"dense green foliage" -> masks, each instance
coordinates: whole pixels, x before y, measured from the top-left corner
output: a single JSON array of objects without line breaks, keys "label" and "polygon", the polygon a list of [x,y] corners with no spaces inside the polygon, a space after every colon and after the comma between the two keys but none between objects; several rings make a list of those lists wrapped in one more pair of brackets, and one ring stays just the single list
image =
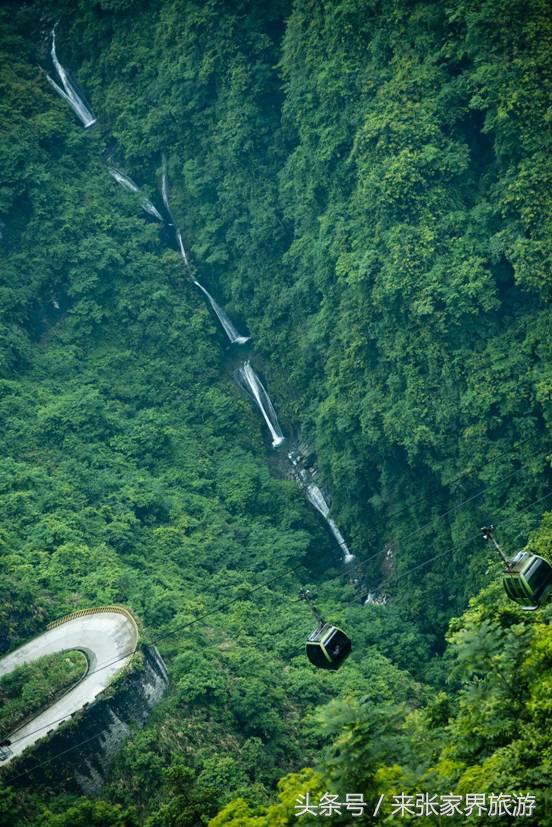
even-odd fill
[{"label": "dense green foliage", "polygon": [[[544,556],[550,555],[552,528],[547,508],[552,376],[550,370],[551,213],[550,122],[552,16],[545,0],[415,0],[159,0],[49,0],[4,6],[0,19],[1,160],[0,387],[0,650],[8,650],[68,611],[93,605],[125,603],[141,618],[146,637],[159,642],[171,676],[171,693],[120,754],[102,798],[94,801],[56,791],[0,792],[0,824],[85,825],[267,825],[294,823],[294,799],[307,790],[363,791],[368,801],[399,792],[536,792],[541,809],[552,757],[548,733],[551,644],[547,610],[531,618],[504,602],[497,568],[476,535],[479,524],[496,521],[507,549],[528,541]],[[173,208],[202,280],[237,321],[245,321],[287,434],[297,428],[312,445],[333,497],[333,514],[360,561],[366,585],[391,596],[386,606],[362,606],[339,566],[332,540],[294,483],[271,474],[260,420],[231,379],[235,362],[197,290],[188,283],[168,231],[143,216],[136,199],[108,177],[105,160],[112,154],[153,199],[163,151],[167,154]],[[339,674],[314,674],[300,648],[310,620],[293,596],[304,582],[318,584],[321,607],[354,635],[354,654]],[[49,67],[47,32],[59,18],[58,51],[91,98],[99,124],[85,131],[36,66]],[[189,621],[209,610],[208,624]]]},{"label": "dense green foliage", "polygon": [[27,717],[48,706],[59,696],[82,677],[86,669],[86,658],[82,652],[71,651],[42,657],[31,664],[24,664],[0,679],[0,732],[10,732],[22,723]]}]

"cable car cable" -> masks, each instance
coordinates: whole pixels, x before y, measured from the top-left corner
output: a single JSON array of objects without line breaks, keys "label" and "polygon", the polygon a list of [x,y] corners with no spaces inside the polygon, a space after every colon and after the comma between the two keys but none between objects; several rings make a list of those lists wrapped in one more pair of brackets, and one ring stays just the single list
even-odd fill
[{"label": "cable car cable", "polygon": [[[445,511],[438,515],[437,514],[437,519],[445,517],[459,510],[469,503],[476,499],[492,487],[511,478],[527,467],[528,463],[526,463],[513,471],[493,482],[488,484],[472,495],[463,500],[460,504],[451,506]],[[427,523],[409,535],[410,538],[415,537],[425,529],[433,525],[433,520],[432,522]]]},{"label": "cable car cable", "polygon": [[[178,632],[186,630],[196,623],[211,615],[222,611],[243,599],[243,595],[238,595],[225,603],[198,616],[189,621],[185,624],[156,637],[155,644],[173,635]],[[326,580],[326,584],[350,575],[352,569],[359,570],[384,552],[380,551],[370,557],[348,567],[347,571],[341,572]],[[294,572],[303,567],[302,561],[301,563],[284,571],[284,572],[269,580],[255,586],[247,590],[248,596],[271,584],[287,574]],[[405,577],[413,571],[417,570],[424,565],[449,553],[452,549],[448,549],[421,563],[401,574],[401,579]],[[134,652],[123,654],[111,661],[96,668],[87,674],[90,675],[97,673],[119,661],[131,656]],[[524,511],[528,509],[551,496],[552,492],[548,493],[529,504]],[[426,524],[409,536],[414,537],[422,530],[432,524]],[[41,727],[38,729],[42,729],[52,725],[52,723],[58,723],[62,718]],[[458,548],[461,548],[473,541],[471,537],[467,542]],[[37,731],[40,730],[36,730],[27,734],[25,738]],[[393,579],[395,575],[391,574],[389,580]],[[503,523],[505,525],[509,524],[511,520]],[[459,546],[453,545],[452,550]],[[468,499],[471,501],[474,495]],[[510,473],[506,478],[511,477]],[[13,743],[18,742],[14,739]]]},{"label": "cable car cable", "polygon": [[[499,483],[509,479],[520,471],[527,467],[528,463],[484,486],[477,492],[456,505],[436,516],[437,520],[459,509],[481,495],[486,491]],[[157,642],[173,635],[176,631],[184,630],[202,619],[231,606],[243,598],[239,595],[224,604],[197,617],[175,630],[169,631],[155,638]],[[358,571],[370,562],[383,554],[385,550],[380,550],[369,557],[348,566],[347,570],[327,579],[325,582],[330,582],[349,575],[354,571]],[[294,573],[303,567],[303,561],[270,579],[247,590],[247,596],[261,589],[270,585],[289,573]],[[134,653],[126,653],[107,663],[97,667],[87,674],[90,675],[100,671],[129,656]],[[409,539],[416,537],[419,533],[433,525],[433,520],[421,526],[409,535]],[[484,467],[492,462],[490,461],[481,467]],[[527,507],[540,501],[538,500]]]},{"label": "cable car cable", "polygon": [[[484,467],[492,461],[489,462],[475,468],[467,468],[451,480],[450,481],[441,483],[441,488],[445,489],[453,485],[480,468]],[[406,504],[395,511],[388,514],[386,519],[390,519],[402,513],[406,510],[419,502],[428,499],[429,493],[421,495],[412,501]],[[539,435],[532,434],[524,439],[514,447],[519,448]],[[496,443],[491,443],[491,445],[496,445]]]},{"label": "cable car cable", "polygon": [[[195,618],[188,622],[183,626],[156,637],[155,644],[178,632],[184,631],[196,623],[201,622],[204,618],[221,611],[242,599],[241,595],[238,597],[234,598],[221,606],[215,608]],[[470,538],[459,546],[455,545],[423,561],[404,572],[400,573],[399,581],[405,578],[410,574],[422,568],[437,559],[439,559],[454,550],[463,548],[480,536],[479,533]],[[508,520],[504,521],[503,525],[507,525],[519,517],[520,513],[526,513],[529,509],[552,496],[552,490],[545,495],[531,502],[520,512]],[[25,736],[18,739],[14,739],[10,742],[14,744],[29,737],[39,731],[62,721],[72,716],[70,714],[29,732]],[[94,674],[135,653],[131,652],[123,655],[91,671],[87,674]],[[326,583],[339,579],[347,574],[347,572],[342,572],[325,581]],[[272,582],[277,578],[266,583],[260,584],[249,591],[248,594],[258,590],[264,586]],[[389,581],[397,576],[392,574],[389,578]],[[283,599],[283,594],[279,599]]]},{"label": "cable car cable", "polygon": [[[438,559],[446,554],[449,554],[456,549],[461,549],[471,543],[480,536],[480,531],[478,534],[471,537],[465,542],[460,545],[454,545],[450,548],[433,556],[402,573],[400,575],[399,579],[402,580],[408,575],[436,559]],[[502,525],[507,525],[517,519],[521,513],[525,513],[529,509],[552,496],[552,490],[546,494],[528,504],[521,512],[517,512],[515,516],[503,522]],[[388,577],[388,582],[394,578],[397,573],[393,573]],[[519,532],[517,536],[524,532]]]},{"label": "cable car cable", "polygon": [[[44,761],[39,763],[14,777],[12,780],[15,781],[39,769],[43,766],[72,751],[102,735],[105,730],[101,730],[94,735],[81,741],[64,751],[57,753],[50,758]],[[449,553],[450,549],[446,551],[438,554],[419,564],[401,575],[401,579],[413,571],[417,570],[442,556],[446,553]],[[552,492],[549,492],[548,494],[530,503],[521,513],[525,513],[528,509],[551,496],[552,496]],[[285,631],[296,623],[294,620],[293,622],[279,631]],[[506,521],[502,525],[506,525],[513,521],[518,515]],[[54,722],[50,722],[49,726],[51,726],[58,721]],[[464,547],[468,543],[464,543],[460,548]],[[523,533],[520,531],[516,537]],[[457,547],[454,545],[453,549]],[[331,579],[337,579],[335,577]],[[273,635],[278,633],[272,633]]]}]

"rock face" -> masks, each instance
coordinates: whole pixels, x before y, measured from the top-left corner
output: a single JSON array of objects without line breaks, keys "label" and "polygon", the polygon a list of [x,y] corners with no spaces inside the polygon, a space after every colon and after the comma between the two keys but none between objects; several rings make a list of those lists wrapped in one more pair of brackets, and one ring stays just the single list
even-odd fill
[{"label": "rock face", "polygon": [[144,724],[152,709],[165,693],[169,680],[163,661],[155,647],[141,646],[135,658],[141,662],[133,663],[125,673],[93,702],[52,734],[46,736],[2,770],[2,780],[9,785],[40,786],[55,782],[57,788],[93,795],[101,789],[113,760],[133,729]]},{"label": "rock face", "polygon": [[[168,673],[155,646],[138,645],[138,630],[134,618],[125,610],[108,607],[102,610],[88,610],[53,624],[48,631],[1,661],[4,672],[11,671],[12,665],[34,659],[34,652],[42,654],[45,646],[51,647],[55,638],[63,629],[64,649],[82,649],[89,659],[89,672],[77,687],[58,700],[54,706],[64,705],[62,712],[67,720],[59,722],[51,707],[11,735],[13,743],[0,771],[3,782],[13,785],[42,785],[55,781],[57,787],[93,794],[101,788],[113,759],[134,727],[142,726],[153,708],[163,696],[169,683]],[[125,658],[119,658],[115,677],[105,651],[101,658],[93,659],[91,650],[105,646],[100,633],[108,620],[113,621],[117,613],[117,644],[125,647]],[[74,691],[98,675],[102,681],[86,693]],[[74,639],[78,620],[82,625],[88,645],[83,640],[80,645]],[[110,671],[109,682],[105,678],[105,671]],[[101,668],[107,663],[108,669]]]},{"label": "rock face", "polygon": [[[118,685],[101,696],[87,711],[66,740],[62,741],[63,731],[59,734],[59,746],[54,749],[59,753],[82,741],[88,741],[66,756],[56,759],[57,771],[60,772],[60,760],[66,765],[67,781],[72,775],[80,790],[88,795],[98,792],[104,782],[111,763],[133,729],[144,725],[152,709],[162,698],[168,686],[169,680],[165,666],[156,648],[143,646],[140,651],[143,657],[143,666],[138,666],[122,678]],[[52,747],[58,739],[52,737]]]}]

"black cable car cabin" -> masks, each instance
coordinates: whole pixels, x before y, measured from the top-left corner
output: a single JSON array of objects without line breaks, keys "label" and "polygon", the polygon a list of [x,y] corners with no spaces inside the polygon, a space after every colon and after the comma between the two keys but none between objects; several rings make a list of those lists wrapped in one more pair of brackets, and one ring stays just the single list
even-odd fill
[{"label": "black cable car cabin", "polygon": [[494,526],[481,528],[484,538],[492,543],[502,559],[504,568],[503,583],[506,593],[510,599],[519,604],[526,612],[535,610],[545,603],[552,589],[552,566],[544,558],[529,552],[519,551],[512,559],[508,559],[497,542],[493,535]]},{"label": "black cable car cabin", "polygon": [[526,552],[520,551],[510,560],[503,576],[503,582],[506,593],[511,599],[521,605],[524,610],[531,611],[536,609],[545,602],[552,588],[552,566],[540,556]]},{"label": "black cable car cabin", "polygon": [[342,630],[323,619],[318,609],[313,605],[311,592],[302,588],[299,593],[300,598],[306,601],[318,622],[317,626],[309,636],[306,643],[306,651],[309,661],[318,668],[336,671],[339,668],[351,652],[352,646],[351,640]]},{"label": "black cable car cabin", "polygon": [[350,654],[352,647],[351,641],[343,631],[329,623],[322,623],[310,635],[306,643],[306,652],[309,660],[315,667],[336,671]]}]

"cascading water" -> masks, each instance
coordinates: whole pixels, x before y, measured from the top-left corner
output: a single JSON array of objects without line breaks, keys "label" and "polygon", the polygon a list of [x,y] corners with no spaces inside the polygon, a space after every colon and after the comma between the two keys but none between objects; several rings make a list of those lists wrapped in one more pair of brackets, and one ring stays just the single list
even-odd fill
[{"label": "cascading water", "polygon": [[225,312],[218,304],[210,294],[198,281],[194,281],[194,283],[206,296],[219,320],[227,336],[231,343],[240,344],[246,343],[250,338],[239,334],[239,333]]},{"label": "cascading water", "polygon": [[[108,169],[113,178],[126,189],[134,193],[140,193],[139,187],[136,184],[129,176],[112,166],[109,166]],[[162,223],[164,219],[149,199],[142,195],[140,199],[140,203],[143,209]]]},{"label": "cascading water", "polygon": [[179,229],[176,230],[176,235],[179,246],[185,265],[189,268],[189,263],[185,248],[183,242],[181,233]]},{"label": "cascading water", "polygon": [[[311,503],[324,517],[343,553],[344,562],[348,563],[355,558],[349,550],[344,538],[334,521],[329,515],[330,510],[320,488],[311,481],[317,473],[316,469],[306,470],[300,467],[301,454],[292,451],[288,456],[296,479],[306,490],[307,497]],[[273,447],[279,446],[285,439],[280,427],[275,410],[264,386],[248,361],[238,368],[238,375],[243,386],[251,395],[258,407],[270,431]],[[49,75],[48,80],[60,95],[68,101],[85,126],[91,126],[96,120],[81,100],[71,85],[63,68],[57,58],[55,48],[55,26],[52,32],[52,59],[64,87],[63,91]],[[231,343],[243,344],[251,338],[240,335],[227,315],[210,294],[198,281],[194,279],[194,284],[205,294]],[[162,199],[175,231],[176,238],[185,265],[189,268],[189,262],[180,230],[177,226],[169,204],[165,154],[163,154],[163,162],[161,188]],[[126,175],[112,166],[108,166],[109,172],[117,182],[131,192],[139,193],[139,187]],[[164,220],[153,204],[144,195],[141,200],[142,208],[160,221]]]},{"label": "cascading water", "polygon": [[277,415],[266,390],[262,384],[259,378],[251,366],[249,361],[243,363],[238,370],[238,374],[241,382],[251,395],[259,408],[272,436],[272,447],[278,447],[285,439],[278,422]]},{"label": "cascading water", "polygon": [[343,536],[339,530],[333,519],[329,516],[330,512],[329,506],[324,497],[319,487],[311,482],[306,488],[306,496],[311,503],[322,515],[328,524],[335,538],[343,553],[343,559],[345,563],[349,563],[354,559],[354,555],[350,551]]},{"label": "cascading water", "polygon": [[79,118],[86,129],[91,126],[98,120],[84,103],[71,83],[64,68],[60,63],[57,57],[55,43],[55,27],[51,31],[52,38],[51,55],[53,63],[63,87],[62,89],[51,76],[47,74],[47,79],[58,94],[68,103]]},{"label": "cascading water", "polygon": [[[194,284],[204,293],[221,324],[224,331],[232,344],[245,344],[251,337],[242,336],[235,327],[226,313],[201,283],[194,279]],[[177,225],[170,206],[168,191],[168,181],[166,169],[166,157],[163,152],[162,161],[161,192],[164,205],[175,229],[175,233],[179,248],[186,267],[189,267],[189,260],[184,245],[181,232]]]},{"label": "cascading water", "polygon": [[363,605],[385,605],[387,602],[387,596],[383,594],[380,595],[375,592],[370,591],[367,596],[365,600],[363,601]]},{"label": "cascading water", "polygon": [[171,220],[170,226],[176,227],[176,223],[170,206],[168,195],[168,184],[166,168],[166,157],[164,152],[162,158],[162,173],[161,186],[162,198],[164,205]]},{"label": "cascading water", "polygon": [[320,489],[317,485],[311,483],[307,486],[306,491],[307,497],[311,503],[321,514],[327,520],[329,516],[329,507]]},{"label": "cascading water", "polygon": [[164,152],[162,158],[162,168],[161,187],[162,199],[173,226],[175,230],[175,234],[178,245],[186,267],[189,267],[189,262],[182,238],[181,232],[177,225],[173,214],[170,205],[168,193],[168,182],[166,168],[166,157]]}]

